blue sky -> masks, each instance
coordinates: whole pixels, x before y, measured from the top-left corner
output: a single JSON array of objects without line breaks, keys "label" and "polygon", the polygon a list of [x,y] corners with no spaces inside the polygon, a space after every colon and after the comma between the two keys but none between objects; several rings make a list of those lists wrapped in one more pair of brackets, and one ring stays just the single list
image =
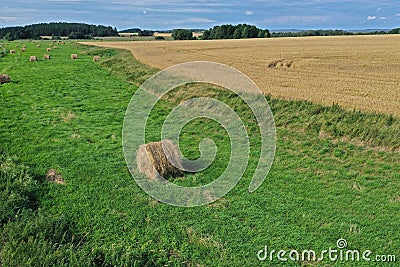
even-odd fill
[{"label": "blue sky", "polygon": [[30,24],[40,22],[60,21],[110,25],[116,27],[120,30],[128,28],[137,27],[144,29],[200,28],[208,28],[219,24],[232,23],[247,23],[256,25],[262,28],[275,29],[362,29],[391,28],[400,27],[400,0],[392,0],[372,1],[368,0],[338,1],[331,0],[285,1],[251,0],[247,1],[233,0],[214,0],[210,1],[200,0],[150,0],[146,1],[126,0],[13,0],[7,1],[1,0],[0,7],[0,27]]}]

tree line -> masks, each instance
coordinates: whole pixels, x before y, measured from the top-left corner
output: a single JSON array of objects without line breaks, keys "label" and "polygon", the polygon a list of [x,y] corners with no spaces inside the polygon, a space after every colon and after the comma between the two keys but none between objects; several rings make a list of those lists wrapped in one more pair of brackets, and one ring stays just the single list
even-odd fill
[{"label": "tree line", "polygon": [[[199,37],[199,39],[207,40],[214,39],[232,39],[255,38],[263,38],[294,37],[319,36],[334,36],[357,35],[366,35],[389,34],[400,34],[400,28],[393,29],[388,31],[358,32],[353,32],[342,30],[312,30],[293,32],[271,32],[267,29],[260,29],[253,25],[241,24],[235,26],[233,25],[227,24],[225,25],[215,26],[203,32],[203,36]],[[193,37],[192,30],[182,29],[174,29],[171,36],[176,40],[187,40],[198,39]]]},{"label": "tree line", "polygon": [[143,30],[139,28],[130,28],[132,29],[128,29],[120,31],[120,33],[134,33],[138,35],[139,36],[153,36],[155,32],[156,31],[150,30]]},{"label": "tree line", "polygon": [[228,24],[216,26],[207,30],[203,33],[202,39],[206,40],[215,39],[234,39],[255,38],[266,38],[270,37],[270,32],[266,29],[261,29],[253,25],[242,24],[234,25]]},{"label": "tree line", "polygon": [[400,33],[397,29],[392,29],[394,30],[386,31],[382,31],[384,30],[379,31],[365,32],[353,32],[341,30],[312,30],[293,32],[273,32],[271,33],[271,37],[275,38],[276,37],[296,37],[317,36],[335,36],[356,35],[370,35],[387,34],[391,34]]},{"label": "tree line", "polygon": [[110,26],[96,25],[92,25],[81,23],[77,23],[56,22],[52,23],[45,23],[35,24],[24,26],[10,27],[0,28],[0,38],[4,38],[8,40],[23,39],[40,39],[40,36],[67,36],[71,39],[89,39],[95,37],[118,36],[118,32],[117,29]]}]

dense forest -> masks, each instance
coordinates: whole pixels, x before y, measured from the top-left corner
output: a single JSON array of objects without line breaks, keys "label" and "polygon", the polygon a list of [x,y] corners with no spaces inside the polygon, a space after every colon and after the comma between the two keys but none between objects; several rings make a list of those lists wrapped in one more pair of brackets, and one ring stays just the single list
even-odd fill
[{"label": "dense forest", "polygon": [[215,39],[232,39],[255,38],[265,38],[270,37],[269,30],[263,30],[256,27],[256,26],[244,24],[239,24],[235,26],[230,24],[225,24],[227,25],[215,26],[204,32],[202,39],[206,40]]},{"label": "dense forest", "polygon": [[400,28],[396,28],[391,30],[387,33],[392,34],[400,34]]},{"label": "dense forest", "polygon": [[156,31],[148,30],[143,30],[139,28],[130,28],[132,29],[128,29],[120,31],[120,33],[133,33],[138,35],[139,36],[153,36],[155,32]]},{"label": "dense forest", "polygon": [[381,30],[382,31],[360,32],[353,32],[341,30],[306,30],[308,31],[288,32],[273,32],[271,33],[271,37],[295,37],[316,36],[334,36],[355,35],[373,35],[380,34],[395,33],[393,32],[389,32]]},{"label": "dense forest", "polygon": [[109,26],[97,25],[92,25],[81,23],[67,23],[63,22],[57,23],[45,23],[35,24],[23,26],[0,28],[0,38],[6,38],[7,40],[24,39],[40,39],[40,36],[50,36],[57,37],[62,36],[66,37],[67,36],[71,39],[89,39],[95,37],[114,36],[118,36],[118,32],[116,28],[113,28]]},{"label": "dense forest", "polygon": [[172,31],[172,38],[175,40],[191,40],[196,39],[193,37],[193,33],[192,30],[184,29],[176,29]]}]

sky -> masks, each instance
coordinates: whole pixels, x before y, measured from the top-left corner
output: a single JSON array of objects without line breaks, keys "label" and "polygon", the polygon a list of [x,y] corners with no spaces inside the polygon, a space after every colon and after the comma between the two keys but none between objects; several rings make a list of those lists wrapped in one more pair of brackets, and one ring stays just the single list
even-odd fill
[{"label": "sky", "polygon": [[400,27],[400,0],[383,0],[379,1],[363,0],[342,1],[328,0],[307,0],[287,1],[251,0],[247,1],[233,0],[147,0],[40,0],[0,0],[0,27],[17,26],[42,22],[80,22],[113,26],[120,30],[131,28],[136,28],[155,30],[164,30],[178,28],[196,28],[207,29],[216,25],[245,23],[272,30],[281,29],[342,29],[347,30],[358,29],[388,29]]}]

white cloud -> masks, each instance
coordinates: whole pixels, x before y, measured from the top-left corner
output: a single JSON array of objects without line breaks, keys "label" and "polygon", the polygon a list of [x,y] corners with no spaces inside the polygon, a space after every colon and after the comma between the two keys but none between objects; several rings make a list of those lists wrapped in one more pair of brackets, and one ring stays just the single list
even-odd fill
[{"label": "white cloud", "polygon": [[198,23],[211,23],[216,22],[215,20],[204,18],[190,18],[186,20],[185,21],[185,22]]},{"label": "white cloud", "polygon": [[387,17],[383,17],[385,16],[379,18],[382,20],[387,20]]},{"label": "white cloud", "polygon": [[368,16],[367,19],[369,21],[375,20],[376,18],[376,16]]},{"label": "white cloud", "polygon": [[395,15],[398,17],[400,17],[400,13],[399,13]]},{"label": "white cloud", "polygon": [[253,12],[251,11],[246,11],[246,15],[251,16],[249,15],[253,15]]},{"label": "white cloud", "polygon": [[143,14],[146,15],[147,13],[146,9],[145,11],[144,9]]},{"label": "white cloud", "polygon": [[194,18],[190,18],[181,20],[176,20],[169,22],[168,23],[168,24],[177,25],[191,24],[208,23],[213,23],[217,21],[211,19],[205,18],[198,18],[192,17]]}]

